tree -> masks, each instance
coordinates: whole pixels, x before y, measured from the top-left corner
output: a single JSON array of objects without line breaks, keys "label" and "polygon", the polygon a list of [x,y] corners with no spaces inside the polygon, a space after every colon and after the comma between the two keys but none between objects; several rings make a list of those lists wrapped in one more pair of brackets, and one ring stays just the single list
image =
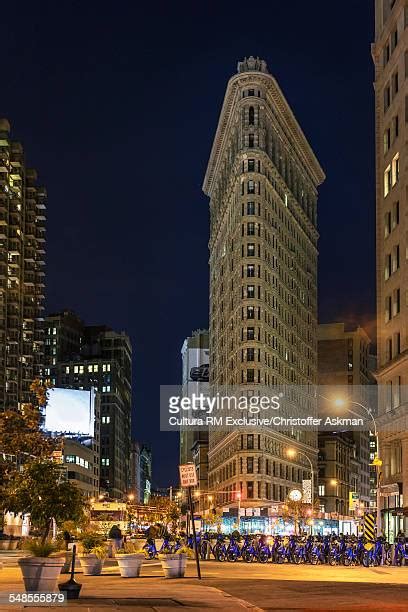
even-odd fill
[{"label": "tree", "polygon": [[300,529],[305,529],[307,522],[311,520],[318,509],[317,501],[316,500],[314,509],[310,503],[304,503],[300,500],[301,501],[295,501],[288,498],[282,508],[284,518],[289,518],[293,519],[294,523],[295,530],[295,534],[298,534]]},{"label": "tree", "polygon": [[30,388],[35,398],[35,404],[28,403],[23,405],[21,410],[7,410],[0,413],[0,452],[6,456],[2,461],[3,455],[0,455],[0,513],[5,510],[4,505],[7,488],[19,472],[22,464],[43,458],[49,460],[54,452],[60,445],[60,440],[45,436],[40,428],[41,416],[41,408],[46,406],[51,385],[47,380],[44,384],[38,380],[34,380]]},{"label": "tree", "polygon": [[57,464],[51,461],[40,460],[26,464],[21,471],[15,477],[12,483],[7,487],[6,496],[3,502],[6,510],[17,513],[30,513],[31,523],[42,532],[42,543],[48,539],[52,517],[59,526],[65,521],[74,521],[78,523],[85,520],[86,504],[80,490],[70,482],[62,479],[61,469]]}]

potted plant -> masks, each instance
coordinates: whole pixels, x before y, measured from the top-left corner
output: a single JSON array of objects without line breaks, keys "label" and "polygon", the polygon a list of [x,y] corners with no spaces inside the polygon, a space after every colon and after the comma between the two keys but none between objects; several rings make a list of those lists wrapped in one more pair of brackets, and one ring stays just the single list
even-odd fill
[{"label": "potted plant", "polygon": [[82,570],[84,575],[100,575],[102,571],[104,560],[107,555],[107,549],[103,542],[101,534],[93,532],[83,533],[81,537],[82,551],[78,556]]},{"label": "potted plant", "polygon": [[125,542],[122,548],[119,548],[115,553],[115,557],[118,563],[121,576],[126,578],[139,576],[142,564],[145,558],[144,554],[139,552],[138,547],[132,542]]},{"label": "potted plant", "polygon": [[146,542],[146,538],[142,535],[135,535],[137,536],[131,538],[131,542],[134,548],[134,552],[137,553],[143,553],[144,547]]},{"label": "potted plant", "polygon": [[32,555],[21,559],[18,562],[22,572],[25,589],[28,592],[56,592],[57,588],[58,580],[64,561],[63,553],[59,551],[59,546],[49,541],[43,541],[37,538],[30,538],[25,541],[23,547]]},{"label": "potted plant", "polygon": [[187,562],[187,558],[192,556],[192,552],[190,548],[186,546],[181,546],[175,553],[171,553],[159,554],[159,559],[161,563],[164,573],[165,578],[180,578],[184,577]]},{"label": "potted plant", "polygon": [[15,550],[18,548],[19,538],[12,535],[0,534],[0,550]]},{"label": "potted plant", "polygon": [[29,539],[26,546],[31,553],[31,557],[21,558],[18,562],[22,572],[25,586],[27,591],[55,591],[57,579],[64,562],[63,558],[53,556],[56,546],[49,541],[50,530],[53,518],[57,525],[66,520],[80,520],[84,512],[85,504],[82,494],[79,489],[69,482],[62,480],[60,466],[52,461],[42,459],[26,464],[23,468],[14,478],[7,488],[4,503],[9,511],[26,513],[30,514],[32,525],[37,528],[41,535],[39,539]]}]

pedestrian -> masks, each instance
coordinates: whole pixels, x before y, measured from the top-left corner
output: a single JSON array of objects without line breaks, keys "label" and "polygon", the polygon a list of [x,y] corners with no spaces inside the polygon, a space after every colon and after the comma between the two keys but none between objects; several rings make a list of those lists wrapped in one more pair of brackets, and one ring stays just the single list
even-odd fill
[{"label": "pedestrian", "polygon": [[121,548],[122,546],[122,533],[118,525],[113,525],[110,530],[109,533],[109,538],[113,540],[115,551]]}]

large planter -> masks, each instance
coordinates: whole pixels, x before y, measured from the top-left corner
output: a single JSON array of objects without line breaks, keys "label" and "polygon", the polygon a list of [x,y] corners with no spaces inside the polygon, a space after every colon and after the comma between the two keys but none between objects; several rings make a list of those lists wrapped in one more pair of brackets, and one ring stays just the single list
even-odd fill
[{"label": "large planter", "polygon": [[26,592],[57,592],[57,586],[58,580],[64,561],[64,557],[28,557],[17,560],[21,569]]},{"label": "large planter", "polygon": [[120,575],[125,578],[138,577],[140,574],[140,570],[143,562],[145,558],[143,554],[137,553],[125,554],[116,554],[115,557],[118,563],[120,571]]},{"label": "large planter", "polygon": [[99,558],[93,553],[83,553],[78,555],[80,562],[81,567],[84,575],[100,575],[102,571],[104,560]]},{"label": "large planter", "polygon": [[164,573],[165,578],[180,578],[184,577],[187,559],[187,555],[183,554],[170,554],[168,555],[160,555],[160,559],[161,563]]},{"label": "large planter", "polygon": [[134,540],[131,540],[131,542],[135,550],[135,553],[142,553],[145,545],[146,544],[146,540],[144,539],[138,539]]},{"label": "large planter", "polygon": [[13,540],[12,539],[8,540],[0,540],[0,550],[15,550],[17,549],[18,541],[17,539]]}]

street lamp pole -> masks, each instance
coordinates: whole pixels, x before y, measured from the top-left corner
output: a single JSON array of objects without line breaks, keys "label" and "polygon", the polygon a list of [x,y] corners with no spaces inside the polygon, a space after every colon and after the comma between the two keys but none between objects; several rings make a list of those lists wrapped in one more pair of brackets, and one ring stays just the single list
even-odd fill
[{"label": "street lamp pole", "polygon": [[[370,408],[359,402],[354,400],[347,400],[347,402],[363,408],[364,410],[372,420],[374,429],[374,433],[376,440],[376,453],[375,457],[376,477],[376,503],[377,507],[376,518],[376,523],[377,537],[381,536],[381,505],[380,482],[380,468],[381,464],[380,453],[379,439],[376,421]],[[345,405],[346,400],[336,400],[338,406]],[[362,416],[348,408],[345,409],[356,416]]]},{"label": "street lamp pole", "polygon": [[311,497],[312,513],[314,509],[314,473],[313,464],[310,458],[307,454],[300,450],[296,449],[289,449],[287,454],[290,458],[291,454],[293,458],[296,454],[300,455],[304,457],[308,460],[310,466],[311,482]]}]

